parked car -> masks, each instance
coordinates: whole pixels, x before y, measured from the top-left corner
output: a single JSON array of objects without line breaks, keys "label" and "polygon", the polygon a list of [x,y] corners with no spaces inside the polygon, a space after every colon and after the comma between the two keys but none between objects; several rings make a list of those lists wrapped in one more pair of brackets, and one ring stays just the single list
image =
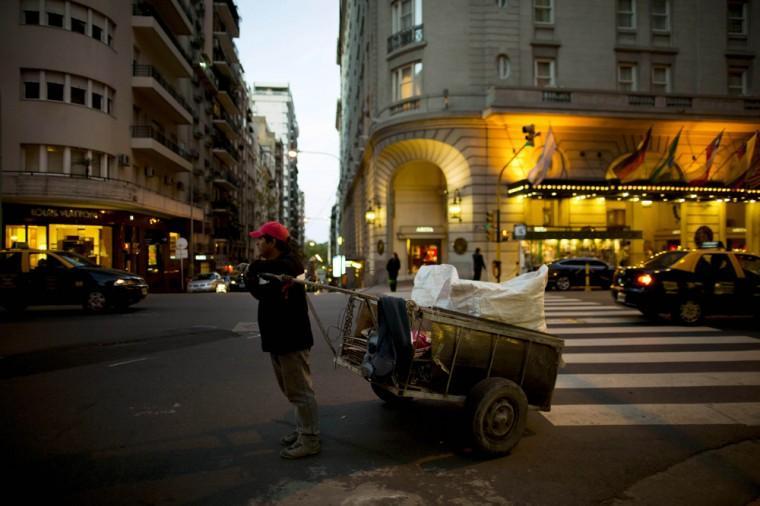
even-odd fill
[{"label": "parked car", "polygon": [[229,283],[231,291],[246,291],[247,289],[245,282],[245,271],[249,265],[246,263],[241,263],[233,270],[230,276],[230,281]]},{"label": "parked car", "polygon": [[187,290],[189,293],[198,292],[227,292],[228,288],[224,279],[218,272],[212,272],[208,273],[199,274],[193,277],[187,286]]},{"label": "parked car", "polygon": [[669,313],[673,319],[685,324],[697,324],[707,315],[713,314],[732,315],[757,315],[760,304],[760,256],[751,254],[726,251],[721,248],[670,251],[656,255],[639,266],[619,269],[615,272],[611,289],[613,299],[619,304],[637,308],[645,315],[655,317],[662,313]]},{"label": "parked car", "polygon": [[148,285],[143,278],[125,271],[101,267],[82,256],[73,252],[30,249],[0,249],[0,305],[11,311],[20,311],[31,305],[53,305],[80,304],[89,312],[101,312],[111,307],[123,309],[144,299],[148,293]]},{"label": "parked car", "polygon": [[586,280],[586,265],[589,265],[589,284],[592,286],[597,286],[607,289],[610,285],[614,271],[614,267],[597,258],[589,257],[576,257],[559,260],[554,262],[549,265],[549,270],[547,288],[553,288],[564,291],[576,286],[585,286]]}]

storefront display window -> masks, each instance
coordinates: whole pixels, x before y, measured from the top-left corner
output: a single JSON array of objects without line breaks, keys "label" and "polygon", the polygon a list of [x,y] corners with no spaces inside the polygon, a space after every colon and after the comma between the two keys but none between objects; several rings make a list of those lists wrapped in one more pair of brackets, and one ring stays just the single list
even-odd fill
[{"label": "storefront display window", "polygon": [[105,267],[112,267],[112,231],[110,227],[86,225],[74,225],[50,224],[50,247],[59,250],[70,250],[88,258],[93,262]]},{"label": "storefront display window", "polygon": [[411,240],[409,248],[409,261],[410,273],[415,273],[420,269],[422,265],[435,265],[440,263],[440,255],[441,241],[437,240]]},{"label": "storefront display window", "polygon": [[47,232],[45,226],[23,225],[8,225],[5,229],[5,248],[17,247],[23,244],[32,249],[40,249],[44,250],[48,248],[47,239]]}]

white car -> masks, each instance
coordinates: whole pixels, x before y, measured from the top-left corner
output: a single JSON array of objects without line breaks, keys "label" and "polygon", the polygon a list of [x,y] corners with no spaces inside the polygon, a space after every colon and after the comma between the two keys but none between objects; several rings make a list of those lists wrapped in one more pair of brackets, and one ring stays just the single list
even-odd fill
[{"label": "white car", "polygon": [[198,292],[219,292],[226,293],[228,288],[226,283],[222,276],[214,271],[210,273],[198,274],[188,283],[187,290],[189,293]]}]

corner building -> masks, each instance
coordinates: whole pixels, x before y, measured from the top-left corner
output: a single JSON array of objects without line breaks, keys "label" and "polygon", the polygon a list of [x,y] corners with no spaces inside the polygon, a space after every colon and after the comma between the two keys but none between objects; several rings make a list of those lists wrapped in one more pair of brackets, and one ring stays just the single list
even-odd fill
[{"label": "corner building", "polygon": [[[501,259],[501,281],[548,261],[574,255],[596,255],[616,264],[637,262],[662,249],[694,246],[698,237],[711,237],[735,248],[760,252],[760,210],[756,154],[747,177],[747,160],[738,154],[760,128],[759,31],[749,29],[760,21],[760,1],[618,0],[608,2],[548,0],[400,0],[385,2],[342,0],[338,52],[342,81],[337,115],[342,161],[333,243],[360,267],[359,277],[366,283],[384,283],[386,261],[395,250],[402,260],[401,276],[411,276],[424,264],[446,263],[455,265],[461,277],[472,278],[472,252],[480,247],[490,267],[486,280],[495,280],[491,261]],[[542,153],[550,127],[557,144],[550,169],[539,183],[526,180]],[[637,152],[643,163],[622,178],[612,169]],[[706,147],[723,131],[722,139],[707,175]],[[530,125],[541,134],[527,147],[523,127]],[[639,151],[651,126],[647,149]]]},{"label": "corner building", "polygon": [[241,223],[253,227],[241,193],[251,186],[244,163],[241,135],[254,136],[245,123],[242,73],[232,39],[238,35],[239,18],[233,1],[140,0],[130,1],[78,0],[16,0],[0,3],[1,61],[0,96],[2,167],[2,247],[25,242],[31,248],[76,250],[102,266],[125,269],[143,275],[155,292],[180,289],[180,254],[175,245],[179,237],[189,238],[189,254],[183,265],[186,273],[212,270],[251,253]]}]

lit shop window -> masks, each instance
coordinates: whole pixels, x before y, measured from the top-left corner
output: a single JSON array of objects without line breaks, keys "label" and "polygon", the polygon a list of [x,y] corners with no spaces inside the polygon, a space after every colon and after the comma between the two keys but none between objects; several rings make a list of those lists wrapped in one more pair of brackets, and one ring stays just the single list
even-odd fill
[{"label": "lit shop window", "polygon": [[5,228],[5,247],[10,248],[24,243],[30,248],[44,250],[48,248],[46,226],[24,225],[7,225]]},{"label": "lit shop window", "polygon": [[50,224],[49,228],[50,238],[50,249],[66,251],[73,251],[104,267],[110,267],[112,263],[112,231],[110,227],[91,225],[61,224]]}]

